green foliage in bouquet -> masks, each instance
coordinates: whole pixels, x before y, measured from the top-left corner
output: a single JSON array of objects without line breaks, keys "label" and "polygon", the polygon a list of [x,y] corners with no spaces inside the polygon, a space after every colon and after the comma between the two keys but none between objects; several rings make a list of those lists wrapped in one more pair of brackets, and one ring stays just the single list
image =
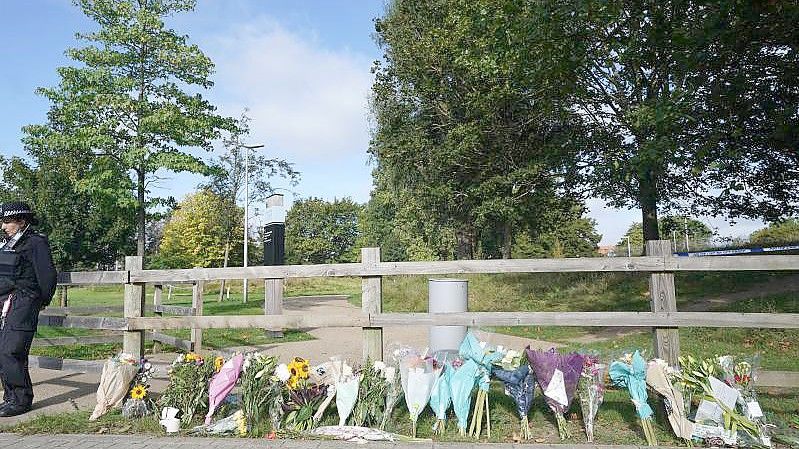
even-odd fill
[{"label": "green foliage in bouquet", "polygon": [[208,405],[208,389],[209,381],[215,372],[214,364],[204,360],[200,355],[193,353],[179,355],[168,370],[169,386],[161,397],[160,402],[160,407],[173,407],[181,410],[181,423],[189,426],[196,414],[206,413]]},{"label": "green foliage in bouquet", "polygon": [[251,434],[255,436],[262,436],[269,420],[269,411],[275,401],[279,400],[281,393],[281,384],[275,379],[275,371],[278,364],[277,358],[258,353],[246,354],[240,381],[240,388],[242,408],[246,422],[249,426]]},{"label": "green foliage in bouquet", "polygon": [[382,423],[386,403],[386,398],[388,386],[383,373],[386,367],[384,363],[379,361],[373,363],[368,359],[360,374],[361,376],[358,393],[358,397],[349,423],[356,426],[379,427]]}]

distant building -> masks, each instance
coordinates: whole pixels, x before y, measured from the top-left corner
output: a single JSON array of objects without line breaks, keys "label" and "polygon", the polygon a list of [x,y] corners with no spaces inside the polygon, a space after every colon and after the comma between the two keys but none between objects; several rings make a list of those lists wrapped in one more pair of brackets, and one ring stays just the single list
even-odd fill
[{"label": "distant building", "polygon": [[614,245],[603,245],[605,246],[600,245],[598,248],[598,251],[601,256],[610,257],[615,257],[616,255],[616,246]]}]

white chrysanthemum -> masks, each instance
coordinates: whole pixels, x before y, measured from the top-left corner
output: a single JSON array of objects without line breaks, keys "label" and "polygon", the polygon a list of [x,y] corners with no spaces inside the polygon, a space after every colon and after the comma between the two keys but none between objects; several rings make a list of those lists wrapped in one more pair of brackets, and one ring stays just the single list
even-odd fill
[{"label": "white chrysanthemum", "polygon": [[380,361],[375,361],[373,365],[373,368],[378,371],[382,371],[386,369],[386,365],[384,362]]},{"label": "white chrysanthemum", "polygon": [[280,381],[285,382],[291,377],[291,374],[286,364],[280,363],[282,364],[278,365],[275,371],[275,374]]}]

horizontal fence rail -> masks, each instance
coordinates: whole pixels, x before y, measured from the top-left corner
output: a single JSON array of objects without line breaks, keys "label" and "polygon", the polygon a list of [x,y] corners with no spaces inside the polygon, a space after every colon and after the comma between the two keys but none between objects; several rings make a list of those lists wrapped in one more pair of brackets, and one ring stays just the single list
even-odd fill
[{"label": "horizontal fence rail", "polygon": [[773,255],[769,256],[752,256],[744,258],[735,256],[722,256],[704,259],[685,259],[657,257],[548,259],[477,260],[430,262],[381,262],[370,264],[353,263],[339,264],[271,266],[164,270],[130,271],[130,283],[152,283],[178,281],[206,281],[217,280],[328,277],[348,277],[411,275],[526,273],[565,272],[666,272],[689,271],[776,271],[799,270],[799,255]]},{"label": "horizontal fence rail", "polygon": [[127,318],[127,330],[168,329],[196,328],[200,329],[223,328],[304,329],[324,327],[376,327],[414,325],[493,326],[575,326],[598,327],[688,327],[731,328],[799,328],[799,314],[709,312],[670,312],[666,313],[644,312],[460,312],[456,313],[385,313],[355,317],[342,315],[311,316],[307,315],[250,315],[174,317],[162,318],[155,317]]}]

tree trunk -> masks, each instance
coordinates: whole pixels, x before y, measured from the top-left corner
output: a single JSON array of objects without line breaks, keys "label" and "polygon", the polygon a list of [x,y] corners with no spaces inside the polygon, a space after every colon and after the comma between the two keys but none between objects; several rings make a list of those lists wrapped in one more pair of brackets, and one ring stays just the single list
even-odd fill
[{"label": "tree trunk", "polygon": [[503,229],[503,238],[502,259],[511,259],[512,241],[512,226],[510,221],[505,221]]},{"label": "tree trunk", "polygon": [[[642,222],[644,242],[650,240],[660,240],[658,221],[658,214],[657,207],[658,201],[656,181],[650,168],[639,181],[640,196],[639,200],[642,212]],[[644,244],[644,251],[646,245]]]},{"label": "tree trunk", "polygon": [[143,168],[136,171],[138,175],[137,194],[137,198],[138,202],[137,207],[137,256],[144,256],[145,254],[146,231],[145,200],[145,174]]},{"label": "tree trunk", "polygon": [[473,228],[466,226],[456,231],[456,259],[460,260],[473,259],[473,253],[474,249],[473,240],[474,242],[473,233]]}]

